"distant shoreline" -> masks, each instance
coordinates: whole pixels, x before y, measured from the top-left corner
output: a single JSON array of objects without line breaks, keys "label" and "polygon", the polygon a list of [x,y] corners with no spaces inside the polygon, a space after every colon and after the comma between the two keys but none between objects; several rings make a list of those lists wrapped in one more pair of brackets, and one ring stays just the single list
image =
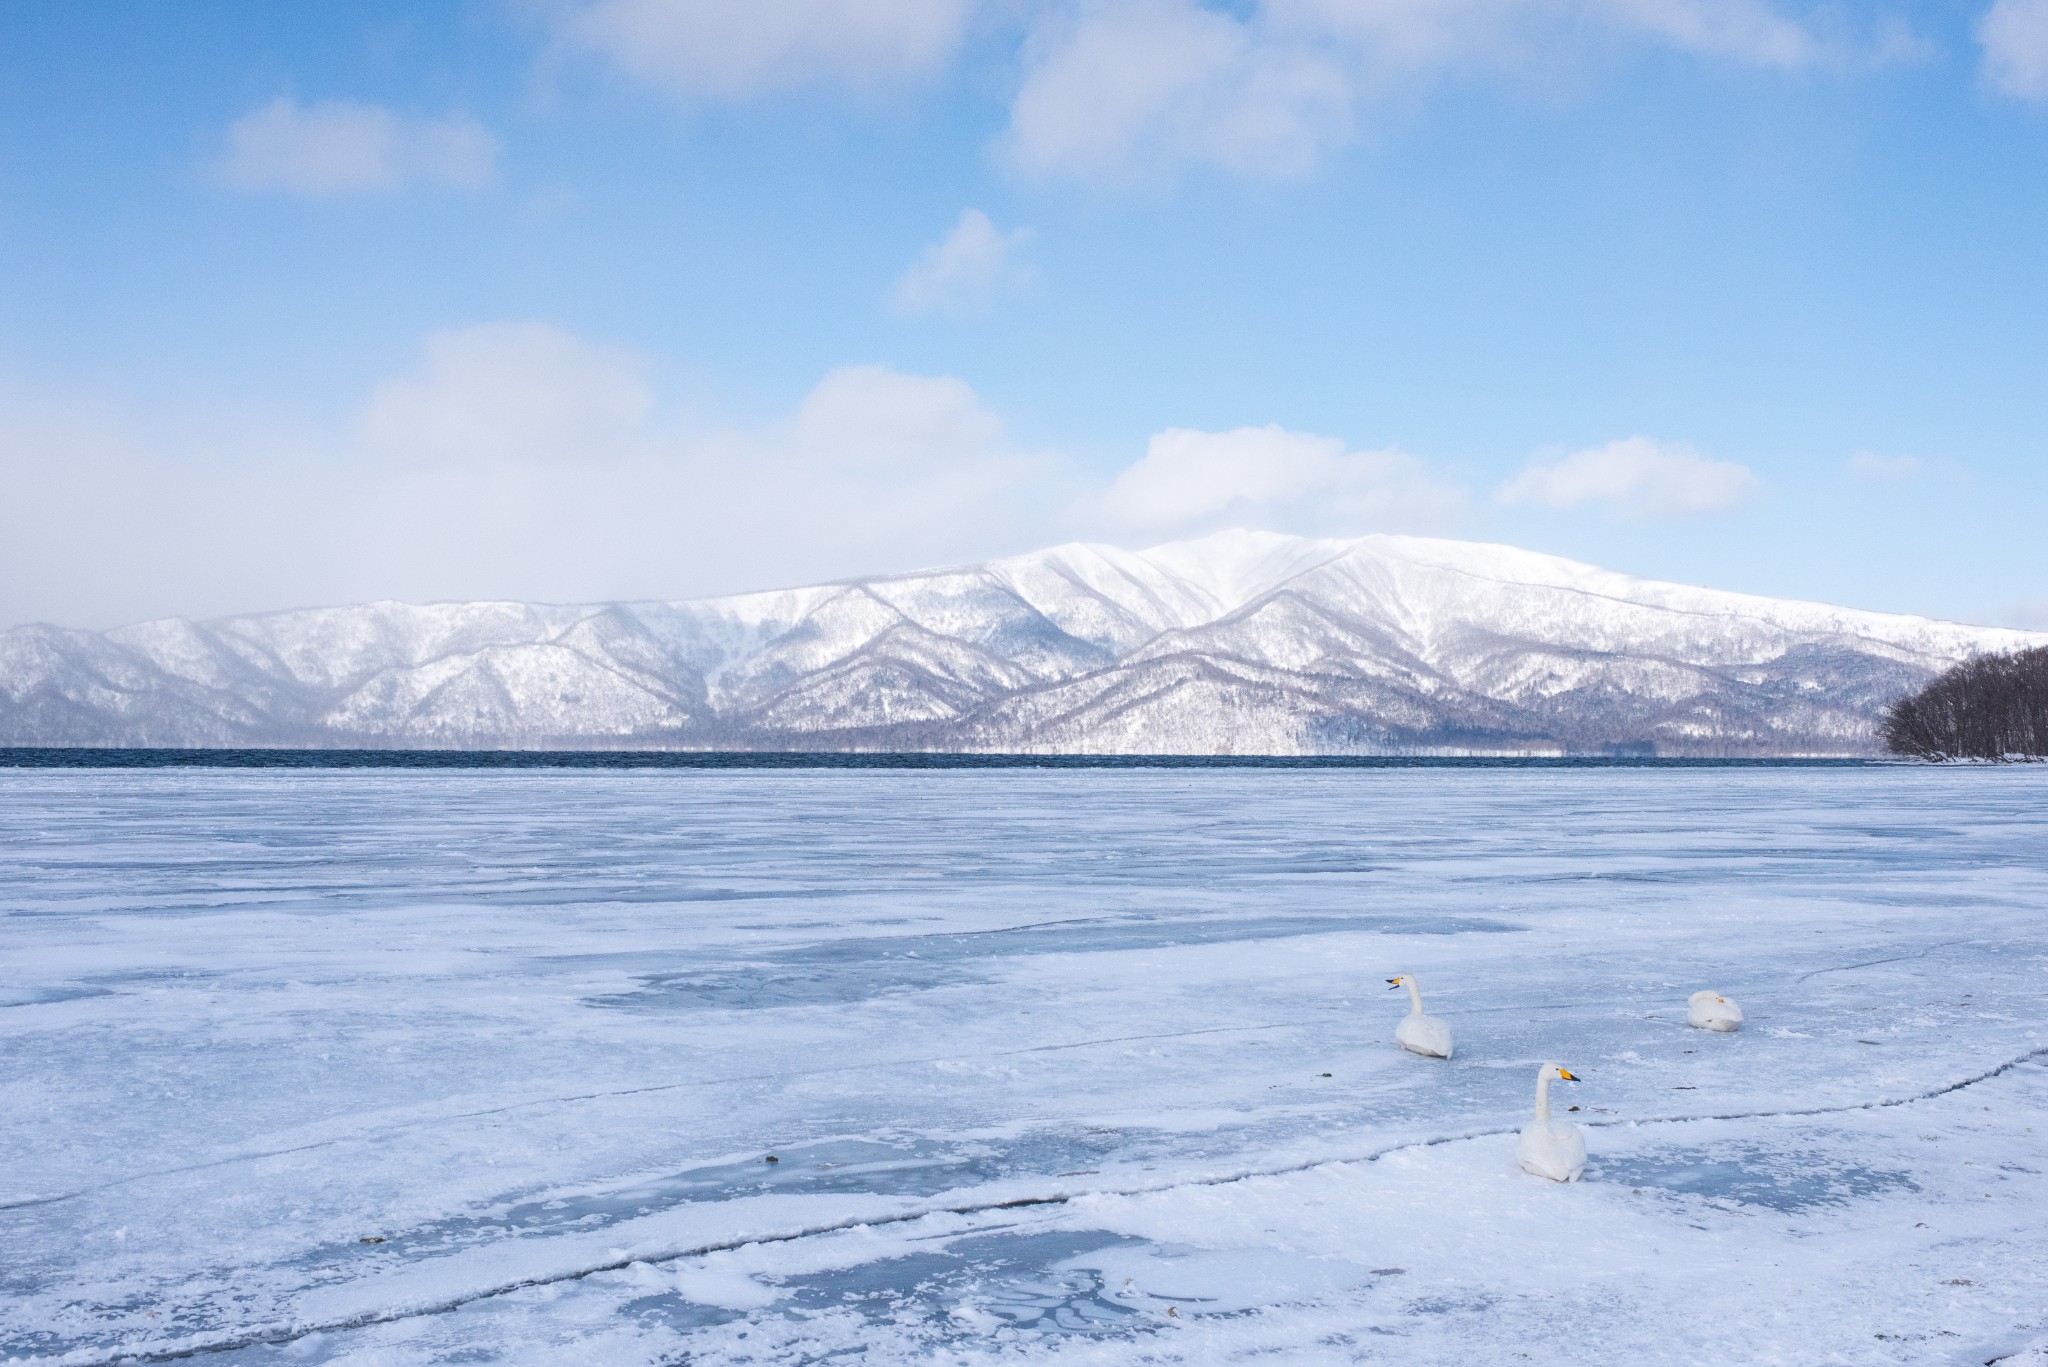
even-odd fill
[{"label": "distant shoreline", "polygon": [[1898,766],[1903,760],[1859,757],[1722,757],[1622,755],[1510,755],[1488,756],[1405,755],[1337,756],[985,754],[981,753],[590,750],[454,750],[48,747],[0,747],[0,769],[151,769],[174,768],[269,769],[827,769],[893,770],[1014,769],[1361,769],[1382,768],[1641,769]]}]

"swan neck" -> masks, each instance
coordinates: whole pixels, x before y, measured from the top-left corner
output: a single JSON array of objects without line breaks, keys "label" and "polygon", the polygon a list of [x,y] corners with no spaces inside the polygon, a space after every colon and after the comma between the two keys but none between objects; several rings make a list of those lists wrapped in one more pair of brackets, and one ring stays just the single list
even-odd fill
[{"label": "swan neck", "polygon": [[1535,1119],[1539,1121],[1550,1120],[1549,1099],[1550,1070],[1547,1066],[1539,1075],[1536,1086]]},{"label": "swan neck", "polygon": [[1418,985],[1412,976],[1405,979],[1405,984],[1411,997],[1411,1015],[1419,1016],[1423,1014],[1423,1008]]}]

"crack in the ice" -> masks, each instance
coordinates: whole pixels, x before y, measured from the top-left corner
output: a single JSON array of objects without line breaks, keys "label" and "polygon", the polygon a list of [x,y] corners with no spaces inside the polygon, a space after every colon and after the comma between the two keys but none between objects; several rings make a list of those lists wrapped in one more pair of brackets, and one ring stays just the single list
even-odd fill
[{"label": "crack in the ice", "polygon": [[[798,1230],[748,1236],[638,1257],[620,1258],[572,1270],[517,1279],[420,1305],[367,1311],[328,1321],[248,1331],[229,1337],[156,1350],[122,1349],[95,1359],[68,1358],[67,1367],[114,1367],[118,1364],[168,1362],[255,1347],[289,1344],[321,1333],[342,1332],[451,1312],[469,1305],[530,1288],[562,1284],[625,1269],[637,1263],[660,1264],[753,1246],[789,1243],[855,1229],[894,1226],[945,1215],[969,1218],[989,1213],[1069,1204],[1090,1197],[1128,1197],[1152,1195],[1194,1187],[1219,1187],[1260,1178],[1279,1177],[1347,1164],[1376,1162],[1393,1154],[1518,1133],[1519,1123],[1407,1141],[1369,1152],[1127,1188],[1099,1188],[958,1205],[931,1205],[894,1214],[836,1221]],[[2048,1046],[2040,1046],[1992,1068],[1938,1088],[1906,1096],[1833,1106],[1628,1119],[1581,1120],[1586,1129],[1751,1119],[1799,1118],[1894,1108],[1936,1099],[1988,1081],[2048,1054]]]},{"label": "crack in the ice", "polygon": [[[2020,1347],[1984,1360],[1983,1367],[1996,1367],[2000,1364],[2017,1360],[2023,1356],[2032,1354],[2048,1346],[2048,1340],[2037,1339]],[[2031,1333],[2040,1326],[2027,1326],[2021,1328],[2020,1332]]]},{"label": "crack in the ice", "polygon": [[[0,1202],[0,1212],[53,1205],[154,1179],[310,1152],[387,1135],[551,1105],[561,1105],[693,1088],[822,1076],[862,1070],[926,1066],[958,1061],[961,1054],[862,1062],[824,1068],[702,1078],[630,1088],[536,1098],[501,1106],[396,1122],[301,1145],[225,1156],[204,1162],[147,1171],[62,1193]],[[1222,1033],[1250,1033],[1325,1024],[1318,1019],[1246,1025],[1212,1027],[1030,1046],[986,1053],[982,1058],[1002,1058],[1150,1040],[1171,1039]]]},{"label": "crack in the ice", "polygon": [[1914,953],[1855,964],[1818,969],[1799,975],[1794,981],[1803,982],[1813,977],[1831,973],[1842,972],[1923,958],[1938,950],[1969,942],[1965,940],[1957,940],[1933,945]]},{"label": "crack in the ice", "polygon": [[[955,1061],[958,1055],[867,1062],[817,1069],[704,1078],[628,1088],[534,1098],[506,1105],[397,1122],[296,1146],[230,1155],[204,1162],[146,1171],[66,1192],[0,1202],[0,1212],[54,1205],[149,1180],[310,1152],[385,1135],[541,1107],[740,1083],[829,1075],[868,1068],[917,1067]],[[1295,1021],[1256,1025],[1215,1027],[1032,1046],[990,1053],[983,1057],[1010,1057],[1148,1040],[1181,1038],[1218,1033],[1249,1033],[1321,1023],[1314,1021]],[[1916,953],[1862,963],[1812,970],[1795,978],[1802,983],[1813,976],[1911,960],[1968,941],[1957,940],[1930,946]],[[1046,926],[1083,923],[1113,918],[1078,918],[966,933],[972,935],[1004,934]],[[1467,1008],[1467,1014],[1528,1010],[1570,1010],[1578,1003],[1546,1005]]]}]

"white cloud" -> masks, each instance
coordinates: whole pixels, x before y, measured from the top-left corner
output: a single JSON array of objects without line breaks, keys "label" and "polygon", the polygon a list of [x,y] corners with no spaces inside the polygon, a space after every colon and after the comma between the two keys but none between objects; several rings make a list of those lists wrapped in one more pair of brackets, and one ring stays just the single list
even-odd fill
[{"label": "white cloud", "polygon": [[1006,144],[1012,157],[1026,169],[1102,174],[1141,164],[1156,166],[1188,160],[1213,162],[1241,172],[1287,174],[1308,169],[1324,147],[1349,133],[1350,77],[1326,54],[1311,46],[1271,39],[1260,25],[1206,9],[1190,0],[1141,0],[1133,5],[1092,7],[1077,19],[1041,30],[1033,46],[1025,81],[1015,100]]},{"label": "white cloud", "polygon": [[1996,0],[1980,21],[1976,32],[1984,51],[1984,75],[1992,86],[2008,94],[2028,100],[2048,99],[2048,0]]},{"label": "white cloud", "polygon": [[1760,482],[1745,465],[1705,457],[1682,445],[1660,443],[1639,435],[1568,455],[1550,464],[1535,464],[1497,490],[1496,499],[1503,504],[1532,504],[1561,509],[1599,502],[1624,515],[1639,518],[1679,517],[1725,511],[1746,501],[1760,491]]},{"label": "white cloud", "polygon": [[569,0],[551,7],[555,32],[564,46],[598,53],[631,75],[688,99],[741,99],[778,89],[816,84],[870,90],[931,76],[949,64],[962,37],[972,0],[593,0]]},{"label": "white cloud", "polygon": [[1819,45],[1807,31],[1762,0],[1607,0],[1589,6],[1596,23],[1605,20],[1620,36],[1656,42],[1675,50],[1762,67],[1792,68],[1811,62],[1819,55]]},{"label": "white cloud", "polygon": [[842,367],[828,374],[804,399],[789,429],[790,445],[805,456],[848,471],[900,471],[931,467],[956,456],[996,450],[1003,427],[964,380],[906,375],[878,365]]},{"label": "white cloud", "polygon": [[499,146],[487,130],[467,115],[454,114],[438,119],[406,119],[378,105],[339,101],[303,106],[288,98],[280,98],[233,123],[227,131],[227,148],[214,167],[222,182],[245,191],[273,191],[313,198],[395,192],[416,185],[457,189],[480,189],[494,181]]},{"label": "white cloud", "polygon": [[1120,473],[1105,494],[1089,502],[1094,512],[1112,525],[1151,531],[1196,531],[1225,524],[1257,526],[1275,530],[1363,532],[1378,529],[1438,525],[1455,515],[1464,500],[1460,490],[1433,480],[1421,462],[1399,451],[1351,451],[1342,440],[1269,426],[1215,432],[1170,428],[1151,437],[1144,457]]},{"label": "white cloud", "polygon": [[373,599],[583,601],[679,598],[973,561],[1089,535],[1136,541],[1236,524],[1325,533],[1437,528],[1456,515],[1463,498],[1411,457],[1274,427],[1223,432],[1161,431],[1136,462],[1113,477],[1091,477],[1059,454],[1020,448],[967,382],[862,364],[833,369],[777,416],[741,423],[689,422],[664,405],[645,357],[534,321],[449,329],[423,337],[417,358],[366,393],[351,425],[323,439],[232,412],[142,421],[85,398],[0,386],[0,627],[32,618],[99,627],[161,615],[205,615]]},{"label": "white cloud", "polygon": [[1845,463],[1849,472],[1860,477],[1885,482],[1902,482],[1912,479],[1922,472],[1922,462],[1910,455],[1884,455],[1867,451],[1859,451],[1850,456]]},{"label": "white cloud", "polygon": [[1654,46],[1757,67],[1794,67],[1814,59],[1818,46],[1805,31],[1761,0],[1495,0],[1261,0],[1236,13],[1209,8],[1195,0],[1133,0],[1122,4],[1088,3],[1042,20],[1028,48],[1025,80],[1013,107],[1006,150],[1026,170],[1101,174],[1200,162],[1257,174],[1297,174],[1352,135],[1361,106],[1461,73],[1504,73],[1536,80],[1612,47]]},{"label": "white cloud", "polygon": [[964,381],[859,365],[831,371],[779,417],[745,424],[688,423],[664,408],[643,357],[538,323],[497,323],[430,334],[415,365],[369,390],[350,428],[323,439],[234,413],[137,421],[89,398],[0,389],[0,628],[32,617],[97,627],[154,616],[213,614],[378,598],[576,601],[694,596],[965,561],[1056,541],[1080,482],[1058,456],[1015,449],[999,420]]},{"label": "white cloud", "polygon": [[755,561],[772,555],[782,567],[755,569],[756,582],[784,582],[980,559],[995,545],[1022,550],[1046,542],[1077,487],[1071,466],[1055,454],[1017,450],[1008,442],[1002,424],[967,383],[954,378],[907,375],[877,364],[837,368],[812,389],[789,421],[730,433],[705,445],[716,471],[708,482],[752,530],[745,536]]},{"label": "white cloud", "polygon": [[540,322],[490,324],[433,333],[424,340],[424,365],[415,373],[377,385],[365,406],[360,426],[372,450],[404,457],[476,462],[578,459],[619,454],[641,439],[655,399],[646,384],[646,363],[631,352],[590,343]]},{"label": "white cloud", "polygon": [[999,288],[1020,278],[1017,255],[1032,235],[1026,227],[1003,233],[981,210],[969,208],[940,241],[929,247],[891,289],[891,302],[900,311],[912,313],[965,309],[986,303]]},{"label": "white cloud", "polygon": [[1575,61],[1604,48],[1640,44],[1756,67],[1796,67],[1815,59],[1819,46],[1805,30],[1776,11],[1767,0],[1575,0],[1567,5],[1548,0],[1264,0],[1260,12],[1276,36],[1335,45],[1349,54],[1355,69],[1381,84],[1466,70],[1520,71],[1552,63]]},{"label": "white cloud", "polygon": [[[905,374],[882,365],[848,365],[825,374],[786,417],[755,425],[686,427],[664,419],[640,355],[532,322],[489,324],[430,335],[421,369],[378,385],[364,405],[359,428],[371,477],[407,491],[393,500],[408,509],[440,508],[452,524],[484,519],[472,560],[524,581],[519,594],[537,597],[665,596],[820,579],[962,559],[1028,524],[1042,530],[1069,493],[1056,458],[1010,449],[1001,422],[964,380]],[[533,547],[555,548],[533,566]],[[534,579],[542,566],[555,582]]]}]

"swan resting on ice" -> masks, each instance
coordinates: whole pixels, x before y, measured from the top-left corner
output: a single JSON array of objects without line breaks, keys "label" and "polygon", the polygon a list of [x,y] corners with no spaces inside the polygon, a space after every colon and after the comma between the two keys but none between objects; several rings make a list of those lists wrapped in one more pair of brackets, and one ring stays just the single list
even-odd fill
[{"label": "swan resting on ice", "polygon": [[1516,1159],[1523,1170],[1558,1183],[1578,1180],[1585,1165],[1587,1153],[1583,1136],[1578,1127],[1567,1121],[1551,1119],[1548,1090],[1552,1078],[1576,1083],[1580,1079],[1556,1063],[1544,1063],[1538,1075],[1533,1122],[1521,1131],[1515,1150]]},{"label": "swan resting on ice", "polygon": [[1688,1009],[1688,1024],[1693,1027],[1720,1032],[1733,1032],[1740,1029],[1743,1019],[1743,1013],[1737,1004],[1711,990],[1703,990],[1690,995]]},{"label": "swan resting on ice", "polygon": [[1390,990],[1405,985],[1410,993],[1412,1005],[1410,1014],[1403,1018],[1395,1031],[1396,1042],[1406,1050],[1426,1057],[1451,1058],[1453,1046],[1449,1029],[1442,1019],[1424,1014],[1418,986],[1412,974],[1389,979]]}]

